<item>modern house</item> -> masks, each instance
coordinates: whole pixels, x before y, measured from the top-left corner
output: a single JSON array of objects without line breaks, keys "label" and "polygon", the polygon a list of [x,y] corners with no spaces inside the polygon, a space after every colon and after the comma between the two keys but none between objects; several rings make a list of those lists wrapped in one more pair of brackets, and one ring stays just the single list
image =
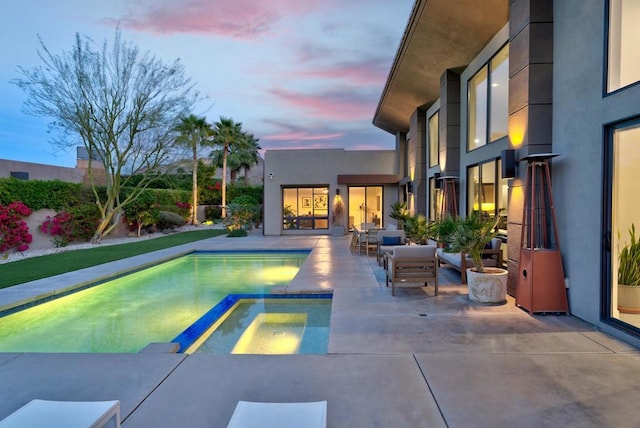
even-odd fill
[{"label": "modern house", "polygon": [[[347,195],[350,224],[369,219],[369,207],[378,208],[378,195],[382,195],[381,211],[373,210],[385,227],[391,203],[406,200],[411,211],[436,219],[448,212],[465,216],[474,211],[500,218],[499,226],[508,246],[509,294],[516,296],[518,285],[527,271],[521,267],[520,253],[527,245],[535,253],[536,245],[524,241],[532,226],[527,217],[541,185],[527,186],[531,167],[548,166],[550,181],[541,183],[552,189],[551,198],[542,201],[549,230],[554,214],[558,233],[544,229],[543,234],[555,241],[550,244],[561,256],[561,281],[567,292],[570,312],[614,336],[640,347],[640,309],[621,305],[618,282],[619,251],[630,241],[629,230],[640,218],[636,186],[640,179],[640,52],[636,45],[640,37],[640,2],[633,0],[416,0],[373,119],[373,125],[396,136],[396,151],[374,159],[375,154],[341,151],[268,151],[265,160],[265,234],[329,233],[328,209],[315,212],[315,194],[334,196],[336,190]],[[310,215],[304,201],[311,206],[311,217],[325,217],[289,226],[286,217]],[[366,202],[367,212],[360,216],[359,203],[351,204],[351,192],[364,190],[356,200]]]},{"label": "modern house", "polygon": [[264,202],[263,210],[264,214],[263,231],[265,235],[326,234],[331,234],[332,219],[331,212],[337,198],[342,199],[345,206],[344,226],[351,228],[365,222],[373,223],[381,227],[386,226],[392,220],[388,217],[391,205],[398,201],[398,185],[402,180],[398,174],[397,155],[393,150],[352,151],[341,149],[315,149],[311,150],[267,150],[265,154]]},{"label": "modern house", "polygon": [[636,46],[640,36],[640,2],[633,0],[492,0],[478,1],[418,0],[415,4],[373,119],[374,125],[395,135],[399,165],[407,165],[400,175],[414,177],[419,191],[411,196],[411,209],[436,219],[443,210],[450,211],[452,197],[459,214],[464,216],[474,211],[500,216],[508,241],[509,294],[514,295],[523,269],[519,269],[524,210],[526,206],[527,172],[534,156],[551,152],[559,156],[550,159],[554,209],[558,227],[557,246],[561,254],[571,313],[636,346],[640,345],[640,315],[632,310],[619,311],[618,278],[618,252],[629,240],[628,230],[640,219],[640,208],[635,187],[640,180],[640,53]]}]

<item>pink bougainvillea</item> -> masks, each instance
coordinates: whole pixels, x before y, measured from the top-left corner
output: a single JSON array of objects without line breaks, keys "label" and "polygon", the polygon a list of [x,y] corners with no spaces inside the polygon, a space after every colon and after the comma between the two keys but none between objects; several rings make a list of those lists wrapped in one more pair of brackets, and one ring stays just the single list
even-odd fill
[{"label": "pink bougainvillea", "polygon": [[0,205],[0,253],[6,252],[12,249],[19,251],[24,251],[28,249],[29,245],[32,241],[32,236],[29,232],[28,226],[23,219],[31,214],[31,209],[20,201],[15,201],[6,206]]},{"label": "pink bougainvillea", "polygon": [[52,235],[54,244],[59,247],[68,245],[74,238],[74,232],[73,217],[70,213],[63,211],[53,216],[55,217],[48,216],[39,229],[43,233]]}]

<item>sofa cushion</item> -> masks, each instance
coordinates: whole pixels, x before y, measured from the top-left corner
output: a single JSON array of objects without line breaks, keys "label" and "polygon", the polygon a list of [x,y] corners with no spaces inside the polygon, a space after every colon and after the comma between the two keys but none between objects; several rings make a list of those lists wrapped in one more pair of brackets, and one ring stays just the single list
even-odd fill
[{"label": "sofa cushion", "polygon": [[393,249],[393,256],[396,257],[417,257],[415,258],[423,257],[427,258],[436,256],[436,246],[420,245],[416,245],[414,246],[395,246]]},{"label": "sofa cushion", "polygon": [[402,245],[402,240],[401,236],[382,236],[382,240],[381,245],[386,246]]}]

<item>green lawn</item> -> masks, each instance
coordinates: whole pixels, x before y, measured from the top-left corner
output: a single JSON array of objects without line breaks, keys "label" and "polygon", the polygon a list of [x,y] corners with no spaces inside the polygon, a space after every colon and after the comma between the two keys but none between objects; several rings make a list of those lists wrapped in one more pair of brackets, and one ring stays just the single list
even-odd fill
[{"label": "green lawn", "polygon": [[98,246],[94,248],[69,251],[26,259],[9,263],[0,264],[0,288],[4,288],[19,284],[93,266],[187,243],[226,234],[227,230],[213,229],[207,229],[178,233],[158,238],[124,244],[104,246]]}]

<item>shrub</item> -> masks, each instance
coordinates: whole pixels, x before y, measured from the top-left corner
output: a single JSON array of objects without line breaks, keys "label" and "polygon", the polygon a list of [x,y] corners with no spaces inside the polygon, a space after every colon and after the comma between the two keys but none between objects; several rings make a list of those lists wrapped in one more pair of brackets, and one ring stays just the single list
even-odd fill
[{"label": "shrub", "polygon": [[171,229],[182,226],[186,224],[186,220],[178,214],[173,212],[167,211],[160,211],[158,217],[157,225],[158,229],[162,230]]},{"label": "shrub", "polygon": [[185,218],[189,218],[191,214],[191,206],[192,205],[187,202],[183,202],[179,201],[175,204],[178,210],[178,214]]},{"label": "shrub", "polygon": [[205,207],[205,216],[206,220],[216,220],[221,218],[222,211],[220,207],[216,205],[212,205],[214,206],[209,206]]},{"label": "shrub", "polygon": [[238,205],[259,205],[259,203],[253,196],[249,195],[241,195],[231,200],[231,203]]},{"label": "shrub", "polygon": [[228,233],[227,237],[246,237],[248,234],[246,230],[242,229],[233,229]]},{"label": "shrub", "polygon": [[39,228],[41,232],[53,236],[52,240],[51,240],[56,247],[66,247],[73,239],[73,216],[69,213],[65,211],[57,213],[54,217],[48,216]]},{"label": "shrub", "polygon": [[92,238],[95,231],[101,218],[100,211],[95,203],[84,203],[74,207],[70,207],[68,211],[73,217],[73,239],[76,241],[88,241]]},{"label": "shrub", "polygon": [[30,248],[28,244],[32,242],[32,236],[29,232],[28,227],[23,219],[31,214],[31,209],[21,201],[16,201],[4,206],[0,205],[0,253],[6,252],[12,249],[19,251],[24,251]]},{"label": "shrub", "polygon": [[84,204],[71,208],[67,211],[61,211],[52,217],[48,216],[39,229],[44,233],[53,236],[52,242],[57,247],[65,247],[70,243],[76,241],[88,241],[92,236],[100,220],[100,214],[98,208],[93,204]]}]

